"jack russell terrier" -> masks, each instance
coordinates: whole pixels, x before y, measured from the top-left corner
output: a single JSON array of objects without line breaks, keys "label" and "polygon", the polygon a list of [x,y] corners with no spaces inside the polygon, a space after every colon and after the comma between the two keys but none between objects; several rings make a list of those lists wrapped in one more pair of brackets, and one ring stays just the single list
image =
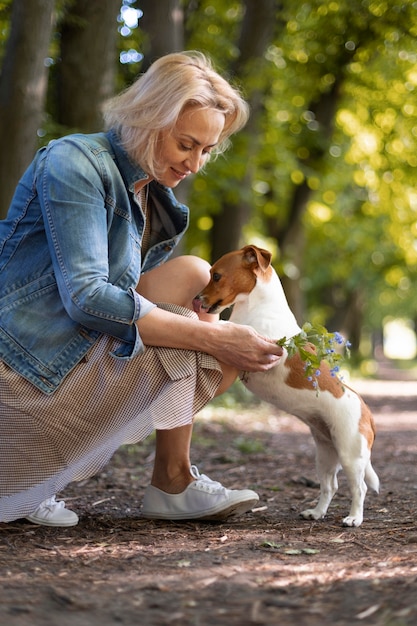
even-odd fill
[{"label": "jack russell terrier", "polygon": [[[371,464],[371,450],[375,436],[374,420],[370,410],[361,397],[332,374],[326,361],[321,363],[317,390],[305,376],[305,365],[297,352],[290,359],[284,347],[283,355],[275,367],[265,372],[245,373],[242,379],[246,387],[259,398],[272,404],[278,408],[296,416],[309,426],[316,445],[316,468],[320,483],[320,496],[316,507],[300,512],[303,518],[316,520],[324,517],[332,499],[338,488],[337,474],[341,467],[345,471],[352,496],[349,515],[343,519],[343,526],[357,527],[362,523],[364,502],[368,484],[375,492],[379,492],[379,479]],[[194,310],[202,309],[210,313],[219,313],[233,305],[230,321],[251,326],[262,335],[279,340],[283,337],[290,338],[300,333],[301,329],[288,305],[281,283],[271,264],[271,253],[251,244],[239,250],[224,255],[211,267],[211,280],[194,301]]]}]

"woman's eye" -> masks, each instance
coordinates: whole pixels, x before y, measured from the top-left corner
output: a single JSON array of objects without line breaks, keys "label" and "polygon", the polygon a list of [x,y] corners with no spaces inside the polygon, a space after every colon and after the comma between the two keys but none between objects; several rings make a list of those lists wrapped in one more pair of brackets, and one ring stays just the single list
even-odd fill
[{"label": "woman's eye", "polygon": [[180,144],[180,149],[186,151],[190,151],[192,150],[192,146],[188,146],[184,144]]}]

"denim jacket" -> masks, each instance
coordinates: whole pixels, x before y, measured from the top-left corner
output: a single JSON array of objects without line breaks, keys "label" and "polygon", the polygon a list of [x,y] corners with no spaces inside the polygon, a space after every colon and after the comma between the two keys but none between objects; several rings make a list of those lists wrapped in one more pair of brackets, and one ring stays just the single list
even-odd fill
[{"label": "denim jacket", "polygon": [[39,151],[19,182],[6,219],[0,222],[0,359],[44,392],[52,393],[70,371],[84,356],[103,333],[121,340],[115,358],[130,359],[143,352],[144,347],[135,322],[155,306],[135,291],[141,273],[160,265],[169,257],[188,226],[188,208],[178,202],[171,189],[152,181],[149,189],[156,208],[152,215],[152,231],[157,233],[157,239],[146,254],[142,265],[141,246],[144,218],[134,194],[134,183],[146,177],[142,169],[131,160],[120,144],[114,131],[89,135],[75,134],[54,141]]}]

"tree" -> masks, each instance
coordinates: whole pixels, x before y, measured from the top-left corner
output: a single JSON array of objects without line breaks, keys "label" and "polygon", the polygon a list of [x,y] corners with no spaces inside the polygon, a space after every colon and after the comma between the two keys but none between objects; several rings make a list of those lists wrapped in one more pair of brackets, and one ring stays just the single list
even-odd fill
[{"label": "tree", "polygon": [[49,42],[54,24],[54,0],[33,0],[29,3],[24,0],[13,0],[10,32],[3,60],[0,82],[0,143],[2,147],[0,151],[0,218],[5,216],[17,182],[30,161],[37,146],[37,131],[43,118],[47,87],[47,65],[44,61],[48,55]]},{"label": "tree", "polygon": [[[186,14],[186,30],[188,47],[201,49],[209,53],[218,68],[224,72],[243,92],[251,108],[251,115],[246,129],[233,139],[233,149],[209,167],[206,181],[206,175],[198,180],[198,189],[200,197],[207,187],[208,193],[205,197],[206,205],[193,210],[192,222],[208,225],[209,239],[205,254],[213,260],[225,252],[238,247],[242,240],[242,230],[253,214],[252,183],[255,172],[255,159],[261,145],[260,127],[264,105],[264,94],[267,87],[266,52],[283,25],[278,17],[283,4],[276,0],[245,1],[229,3],[226,12],[222,2],[201,2]],[[210,220],[206,220],[200,213],[210,214]]]},{"label": "tree", "polygon": [[281,27],[281,22],[277,18],[282,7],[280,2],[273,0],[260,0],[256,3],[251,0],[245,0],[244,5],[244,12],[237,44],[239,54],[230,65],[229,72],[234,76],[238,76],[240,81],[246,86],[247,99],[251,109],[251,115],[243,136],[246,150],[246,166],[243,178],[240,182],[245,193],[241,194],[238,202],[228,202],[226,198],[222,204],[222,210],[214,215],[211,236],[211,253],[212,259],[216,259],[226,252],[239,247],[243,228],[250,218],[252,213],[252,205],[249,191],[255,175],[255,156],[261,148],[260,135],[260,122],[263,112],[263,98],[267,87],[264,80],[265,53],[275,37],[279,36],[277,30]]},{"label": "tree", "polygon": [[141,26],[146,34],[146,40],[144,43],[144,60],[141,66],[141,71],[146,71],[153,60],[162,56],[168,53],[180,51],[184,49],[184,16],[182,3],[178,0],[141,0],[140,5],[143,15],[141,22]]},{"label": "tree", "polygon": [[51,94],[49,100],[54,119],[60,126],[84,132],[94,132],[102,129],[101,104],[114,93],[117,64],[116,52],[117,46],[117,17],[120,10],[120,0],[76,0],[69,5],[63,17],[60,27],[60,56],[55,69],[55,82],[51,83]]}]

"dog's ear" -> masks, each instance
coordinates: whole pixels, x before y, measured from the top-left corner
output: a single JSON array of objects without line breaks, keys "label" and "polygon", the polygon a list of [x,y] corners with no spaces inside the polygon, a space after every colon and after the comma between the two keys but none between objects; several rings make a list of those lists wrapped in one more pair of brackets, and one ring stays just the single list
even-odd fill
[{"label": "dog's ear", "polygon": [[250,265],[255,264],[260,267],[261,270],[264,271],[269,267],[271,261],[272,255],[269,251],[257,247],[253,245],[248,245],[242,248],[243,258],[244,262]]}]

